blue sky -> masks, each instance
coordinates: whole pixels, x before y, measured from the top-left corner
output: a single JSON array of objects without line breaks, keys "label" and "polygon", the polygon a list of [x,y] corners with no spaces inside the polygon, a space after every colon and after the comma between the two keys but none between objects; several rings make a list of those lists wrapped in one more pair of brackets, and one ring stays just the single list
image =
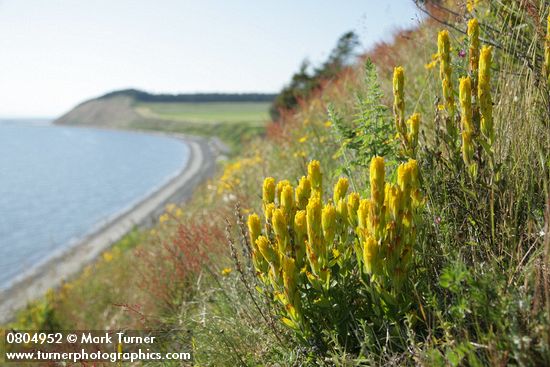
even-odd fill
[{"label": "blue sky", "polygon": [[341,34],[349,30],[356,30],[365,49],[382,39],[389,39],[394,30],[417,25],[419,16],[411,0],[254,0],[0,0],[0,117],[55,117],[82,101],[113,90],[132,87],[154,92],[182,93],[191,92],[276,92],[283,86],[305,57],[315,63],[324,60]]}]

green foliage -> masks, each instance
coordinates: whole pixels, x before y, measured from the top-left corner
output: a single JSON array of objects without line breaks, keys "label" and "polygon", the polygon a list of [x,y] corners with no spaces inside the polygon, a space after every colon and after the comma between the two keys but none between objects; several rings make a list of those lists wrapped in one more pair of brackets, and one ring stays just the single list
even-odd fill
[{"label": "green foliage", "polygon": [[271,118],[275,121],[279,119],[281,111],[292,110],[298,106],[299,102],[307,99],[312,93],[320,88],[325,81],[335,78],[344,68],[348,66],[354,61],[355,51],[360,43],[357,35],[353,32],[348,32],[341,36],[328,58],[322,65],[310,72],[310,65],[308,61],[303,61],[298,72],[293,75],[289,84],[283,88],[281,92],[276,97],[270,109]]},{"label": "green foliage", "polygon": [[364,65],[365,75],[364,83],[366,90],[365,95],[357,94],[357,99],[355,116],[351,122],[345,121],[344,117],[336,112],[333,106],[329,106],[329,116],[342,142],[338,154],[345,157],[346,166],[346,174],[359,167],[368,167],[373,156],[383,156],[388,160],[395,159],[396,147],[392,137],[394,132],[390,113],[388,108],[383,102],[384,96],[378,78],[376,67],[369,59]]}]

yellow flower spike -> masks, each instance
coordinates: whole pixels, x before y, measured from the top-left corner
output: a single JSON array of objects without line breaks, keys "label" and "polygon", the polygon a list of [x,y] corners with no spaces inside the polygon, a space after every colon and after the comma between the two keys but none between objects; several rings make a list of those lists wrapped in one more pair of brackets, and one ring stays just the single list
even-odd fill
[{"label": "yellow flower spike", "polygon": [[273,211],[277,208],[276,207],[274,203],[269,203],[265,208],[265,213],[266,221],[268,222],[272,222]]},{"label": "yellow flower spike", "polygon": [[404,88],[404,71],[403,67],[399,66],[399,67],[394,68],[393,79],[393,86],[394,104],[393,108],[394,112],[396,129],[401,136],[405,135],[405,111]]},{"label": "yellow flower spike", "polygon": [[282,196],[283,189],[287,186],[291,186],[291,185],[290,181],[286,180],[282,180],[278,182],[276,186],[276,197],[278,201],[278,204],[281,205],[282,201],[281,194]]},{"label": "yellow flower spike", "polygon": [[382,208],[384,201],[384,196],[385,166],[383,157],[376,156],[372,158],[370,165],[370,181],[371,197],[374,203],[380,209]]},{"label": "yellow flower spike", "polygon": [[492,51],[492,47],[488,46],[485,46],[481,49],[479,66],[478,85],[478,96],[480,108],[481,120],[481,132],[488,141],[491,146],[494,138],[493,123],[492,99],[490,86],[491,74]]},{"label": "yellow flower spike", "polygon": [[[299,295],[297,292],[297,274],[295,260],[292,258],[287,256],[283,256],[282,261],[282,269],[284,289],[287,303],[294,307],[295,311],[299,312],[300,306],[300,300]],[[291,315],[293,319],[297,319],[296,315]]]},{"label": "yellow flower spike", "polygon": [[421,117],[419,113],[415,113],[408,119],[407,123],[409,132],[407,141],[408,141],[410,151],[411,155],[415,155],[416,150],[418,143],[418,137]]},{"label": "yellow flower spike", "polygon": [[314,160],[309,163],[308,168],[308,174],[307,178],[308,178],[311,184],[312,191],[317,193],[320,196],[322,196],[322,175],[320,165],[320,161]]},{"label": "yellow flower spike", "polygon": [[326,251],[323,245],[323,237],[321,224],[322,220],[322,208],[320,199],[316,197],[312,197],[309,202],[306,208],[306,216],[308,240],[313,254],[316,258],[314,263],[311,264],[313,269],[318,264]]},{"label": "yellow flower spike", "polygon": [[417,187],[418,176],[418,172],[417,161],[412,159],[407,162],[399,165],[397,175],[397,181],[398,185],[403,192],[406,198],[410,197],[412,190]]},{"label": "yellow flower spike", "polygon": [[450,45],[449,34],[447,30],[441,30],[438,35],[438,50],[440,65],[440,77],[442,84],[443,95],[447,111],[452,119],[454,115],[454,103],[452,79],[452,74]]},{"label": "yellow flower spike", "polygon": [[361,228],[367,228],[367,223],[372,204],[371,200],[367,199],[362,199],[359,204],[357,212],[358,222],[358,227]]},{"label": "yellow flower spike", "polygon": [[325,239],[327,246],[331,246],[334,241],[335,236],[336,232],[336,218],[337,214],[336,209],[332,204],[327,204],[322,210],[322,223],[323,235]]},{"label": "yellow flower spike", "polygon": [[289,222],[292,218],[292,217],[294,210],[294,194],[292,186],[291,187],[290,184],[285,186],[282,190],[281,197],[281,207],[284,212],[287,222]]},{"label": "yellow flower spike", "polygon": [[306,251],[305,241],[307,233],[307,227],[306,210],[298,210],[295,215],[294,220],[294,230],[296,237],[295,245],[296,257],[297,264],[300,268],[303,265]]},{"label": "yellow flower spike", "polygon": [[474,129],[472,117],[472,86],[470,77],[464,77],[460,79],[459,95],[461,110],[461,116],[462,130],[468,132],[470,135],[474,133]]},{"label": "yellow flower spike", "polygon": [[339,229],[338,233],[342,233],[346,231],[347,230],[348,220],[348,215],[347,204],[345,200],[341,198],[336,206],[336,210],[338,215],[338,225]]},{"label": "yellow flower spike", "polygon": [[278,267],[278,256],[270,242],[268,238],[262,235],[260,235],[256,241],[256,245],[264,258],[269,264],[273,266]]},{"label": "yellow flower spike", "polygon": [[363,245],[363,260],[365,268],[365,272],[368,274],[372,274],[375,267],[375,263],[378,255],[378,245],[375,239],[371,236],[368,236]]},{"label": "yellow flower spike", "polygon": [[474,149],[472,141],[472,135],[471,133],[467,131],[463,131],[462,134],[462,152],[463,160],[467,167],[469,167],[473,164],[473,159]]},{"label": "yellow flower spike", "polygon": [[296,186],[295,195],[296,207],[302,210],[306,208],[308,201],[311,195],[311,182],[307,177],[303,176],[299,181],[297,188]]},{"label": "yellow flower spike", "polygon": [[388,192],[388,212],[392,220],[399,224],[402,218],[404,207],[404,200],[405,194],[399,186],[390,185]]},{"label": "yellow flower spike", "polygon": [[349,182],[347,178],[341,177],[340,177],[337,182],[334,188],[333,199],[334,203],[337,204],[340,200],[344,199],[347,193],[349,186]]},{"label": "yellow flower spike", "polygon": [[479,36],[479,24],[477,19],[473,17],[468,23],[467,31],[469,43],[469,69],[473,76],[477,76],[478,69],[479,63],[479,49],[480,45]]},{"label": "yellow flower spike", "polygon": [[257,239],[261,234],[261,222],[259,217],[257,214],[253,213],[248,218],[247,223],[249,232],[250,240],[251,245],[254,247]]},{"label": "yellow flower spike", "polygon": [[410,170],[411,176],[411,187],[414,188],[418,188],[419,186],[419,175],[418,164],[417,160],[411,159],[409,159],[407,163],[406,163]]},{"label": "yellow flower spike", "polygon": [[264,179],[262,191],[262,199],[264,206],[274,202],[275,198],[275,179],[272,177],[268,177]]},{"label": "yellow flower spike", "polygon": [[289,241],[289,237],[286,219],[285,220],[285,215],[282,209],[275,209],[273,212],[273,216],[272,220],[273,224],[273,229],[275,233],[278,245],[278,251],[282,254],[286,254],[289,250],[290,245]]},{"label": "yellow flower spike", "polygon": [[347,202],[348,224],[354,229],[357,225],[357,213],[359,206],[360,201],[360,197],[358,193],[354,192],[353,192],[348,195]]}]

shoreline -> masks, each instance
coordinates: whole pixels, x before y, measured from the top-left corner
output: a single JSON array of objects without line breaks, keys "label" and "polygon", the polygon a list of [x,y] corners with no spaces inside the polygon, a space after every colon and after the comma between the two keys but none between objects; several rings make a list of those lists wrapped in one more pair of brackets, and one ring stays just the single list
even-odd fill
[{"label": "shoreline", "polygon": [[[167,134],[152,131],[150,135],[161,135],[182,140],[189,148],[189,157],[187,163],[178,174],[162,186],[125,211],[117,215],[91,233],[87,235],[59,254],[54,256],[17,280],[7,288],[0,291],[0,323],[5,323],[11,321],[18,310],[26,306],[30,301],[40,298],[49,289],[58,287],[62,282],[69,279],[77,274],[87,265],[91,263],[104,251],[136,227],[147,226],[151,225],[164,210],[166,204],[171,202],[178,203],[183,202],[191,196],[196,186],[214,173],[216,153],[208,138],[191,137],[179,134]],[[127,132],[147,132],[131,130]]]}]

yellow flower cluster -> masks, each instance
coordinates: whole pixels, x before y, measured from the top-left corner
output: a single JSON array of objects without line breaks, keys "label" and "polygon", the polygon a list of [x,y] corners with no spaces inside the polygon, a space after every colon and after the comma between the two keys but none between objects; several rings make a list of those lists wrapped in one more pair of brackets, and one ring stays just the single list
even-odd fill
[{"label": "yellow flower cluster", "polygon": [[227,164],[224,168],[224,170],[218,184],[217,189],[218,194],[221,194],[228,190],[232,190],[239,186],[241,179],[239,175],[243,170],[244,168],[253,166],[258,164],[262,162],[262,158],[258,155],[250,158],[244,158],[232,163]]},{"label": "yellow flower cluster", "polygon": [[452,78],[451,55],[449,35],[447,30],[439,31],[438,38],[438,52],[440,64],[440,77],[442,85],[443,95],[445,106],[451,120],[453,119],[455,107],[454,106],[453,87]]},{"label": "yellow flower cluster", "polygon": [[473,18],[468,22],[467,31],[469,47],[469,70],[473,79],[472,87],[475,89],[477,86],[477,74],[479,63],[479,50],[480,46],[479,35],[479,24],[477,19]]},{"label": "yellow flower cluster", "polygon": [[394,109],[394,114],[396,129],[402,145],[403,151],[407,156],[412,157],[416,156],[416,150],[418,143],[418,136],[420,124],[420,113],[414,113],[405,124],[405,119],[404,78],[404,71],[403,67],[399,66],[394,68],[393,81]]},{"label": "yellow flower cluster", "polygon": [[491,76],[492,48],[489,46],[485,46],[481,49],[480,56],[478,82],[478,96],[481,119],[480,128],[481,126],[481,133],[491,146],[494,140],[492,100],[490,84]]},{"label": "yellow flower cluster", "polygon": [[[478,167],[474,155],[476,149],[475,142],[479,143],[489,155],[494,141],[493,109],[491,91],[491,79],[492,47],[486,46],[480,47],[480,30],[478,20],[474,18],[468,22],[467,30],[469,51],[468,70],[468,76],[460,78],[459,91],[462,159],[472,176],[476,176]],[[453,94],[452,73],[449,35],[448,31],[444,30],[438,33],[438,51],[440,66],[440,76],[445,103],[443,107],[449,114],[446,120],[447,132],[453,142],[458,138],[456,128],[453,120],[455,109]]]},{"label": "yellow flower cluster", "polygon": [[472,110],[472,83],[470,77],[465,77],[460,79],[459,95],[461,110],[462,140],[462,146],[463,160],[468,167],[473,167],[474,164],[473,159],[474,149],[472,141],[474,130]]},{"label": "yellow flower cluster", "polygon": [[376,157],[371,160],[370,177],[371,194],[369,199],[361,199],[358,193],[348,193],[349,183],[346,178],[340,178],[334,186],[331,200],[323,202],[323,176],[318,160],[309,163],[307,176],[302,177],[295,188],[286,180],[277,182],[272,177],[265,178],[262,189],[263,223],[258,214],[251,214],[248,218],[249,239],[252,246],[252,260],[258,277],[281,305],[284,324],[298,330],[306,330],[302,312],[303,292],[317,292],[321,295],[331,287],[331,280],[337,272],[354,264],[359,267],[361,273],[383,286],[392,284],[396,290],[402,284],[411,262],[415,237],[414,213],[421,201],[418,180],[418,170],[416,160],[411,160],[399,166],[397,185],[386,183],[384,158]]}]

